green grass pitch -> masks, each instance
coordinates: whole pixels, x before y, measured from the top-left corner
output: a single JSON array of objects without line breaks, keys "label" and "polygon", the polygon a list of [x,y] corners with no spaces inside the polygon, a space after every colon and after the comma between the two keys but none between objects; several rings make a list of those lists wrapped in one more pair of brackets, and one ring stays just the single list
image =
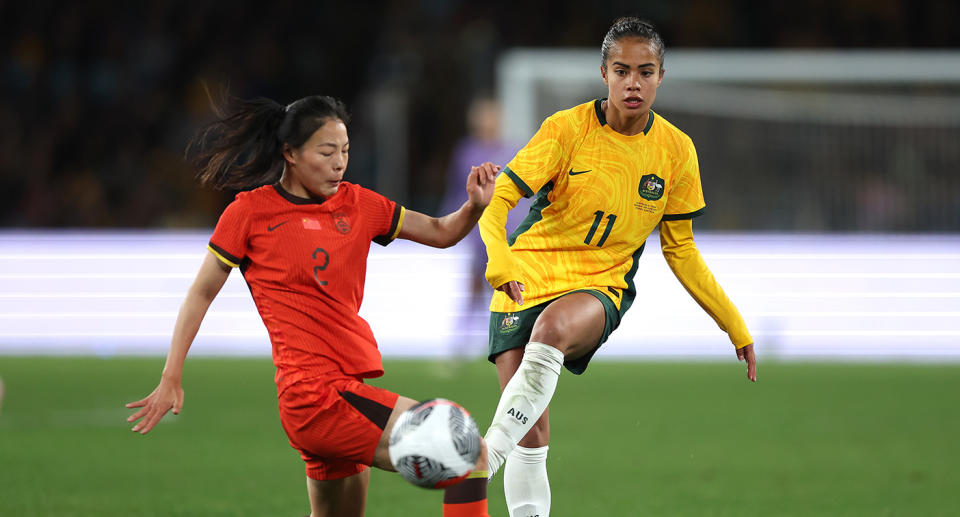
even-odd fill
[{"label": "green grass pitch", "polygon": [[[583,377],[563,374],[551,409],[552,441],[548,465],[553,489],[553,516],[960,516],[960,366],[760,363],[758,384],[751,385],[731,352],[730,363],[623,363],[596,361]],[[0,373],[7,387],[0,419],[0,516],[302,516],[308,512],[302,461],[289,446],[279,423],[270,360],[189,358],[185,372],[186,403],[180,416],[170,415],[147,437],[130,432],[123,403],[144,397],[156,385],[163,361],[157,358],[118,359],[0,357]],[[387,375],[373,383],[417,399],[442,396],[465,404],[485,430],[497,401],[498,391],[493,366],[480,361],[452,364],[413,360],[386,362]],[[396,475],[374,471],[366,514],[373,516],[440,516],[442,493],[412,487]],[[490,515],[505,516],[500,474],[490,486]]]}]

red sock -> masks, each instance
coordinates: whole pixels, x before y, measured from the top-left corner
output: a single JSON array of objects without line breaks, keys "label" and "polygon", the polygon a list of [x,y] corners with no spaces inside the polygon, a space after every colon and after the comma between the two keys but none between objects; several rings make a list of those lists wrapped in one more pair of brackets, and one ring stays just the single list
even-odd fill
[{"label": "red sock", "polygon": [[449,504],[444,502],[443,506],[443,517],[489,517],[487,510],[487,499],[466,503]]}]

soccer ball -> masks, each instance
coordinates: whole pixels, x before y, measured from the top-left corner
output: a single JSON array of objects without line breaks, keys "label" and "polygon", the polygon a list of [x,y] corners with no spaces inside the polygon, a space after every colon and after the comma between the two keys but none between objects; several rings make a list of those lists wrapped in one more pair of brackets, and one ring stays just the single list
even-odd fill
[{"label": "soccer ball", "polygon": [[426,488],[443,488],[459,482],[467,476],[476,464],[481,450],[481,439],[476,423],[464,408],[452,401],[438,398],[419,403],[401,414],[394,424],[389,441],[390,461],[403,478],[415,485]]}]

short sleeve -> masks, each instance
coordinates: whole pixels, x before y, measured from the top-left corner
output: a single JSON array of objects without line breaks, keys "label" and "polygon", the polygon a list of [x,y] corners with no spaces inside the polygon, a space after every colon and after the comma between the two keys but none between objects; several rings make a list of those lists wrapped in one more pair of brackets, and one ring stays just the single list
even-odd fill
[{"label": "short sleeve", "polygon": [[669,189],[667,202],[662,220],[668,221],[672,220],[691,219],[700,215],[704,212],[705,204],[701,183],[698,161],[695,148],[691,140],[687,137],[683,142],[677,171]]},{"label": "short sleeve", "polygon": [[208,249],[224,263],[232,267],[239,267],[243,259],[247,255],[249,228],[249,212],[247,208],[247,204],[242,202],[238,199],[229,204],[222,214],[208,244]]},{"label": "short sleeve", "polygon": [[503,171],[520,189],[526,198],[532,197],[561,170],[566,152],[567,143],[572,139],[566,134],[556,114],[545,120],[538,131],[508,164]]},{"label": "short sleeve", "polygon": [[360,209],[365,219],[369,222],[368,227],[372,241],[383,246],[389,245],[401,232],[405,211],[404,207],[380,194],[371,190],[360,187],[359,192],[359,199]]}]

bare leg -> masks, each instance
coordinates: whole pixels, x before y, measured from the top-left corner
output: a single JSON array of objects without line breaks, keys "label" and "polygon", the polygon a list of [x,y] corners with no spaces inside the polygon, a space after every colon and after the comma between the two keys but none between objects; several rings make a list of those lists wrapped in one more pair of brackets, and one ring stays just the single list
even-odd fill
[{"label": "bare leg", "polygon": [[579,292],[564,296],[554,301],[540,314],[533,328],[530,341],[547,344],[563,352],[565,360],[573,360],[582,357],[594,349],[598,344],[605,328],[605,313],[602,303],[592,295],[584,292]]},{"label": "bare leg", "polygon": [[389,456],[389,437],[395,423],[401,414],[418,403],[417,401],[400,395],[389,417],[385,428],[380,438],[374,455],[373,466],[386,471],[394,472],[396,471],[391,462]]},{"label": "bare leg", "polygon": [[367,469],[360,473],[343,479],[319,481],[307,477],[307,485],[311,508],[311,517],[364,517],[366,497],[370,479],[370,470]]}]

